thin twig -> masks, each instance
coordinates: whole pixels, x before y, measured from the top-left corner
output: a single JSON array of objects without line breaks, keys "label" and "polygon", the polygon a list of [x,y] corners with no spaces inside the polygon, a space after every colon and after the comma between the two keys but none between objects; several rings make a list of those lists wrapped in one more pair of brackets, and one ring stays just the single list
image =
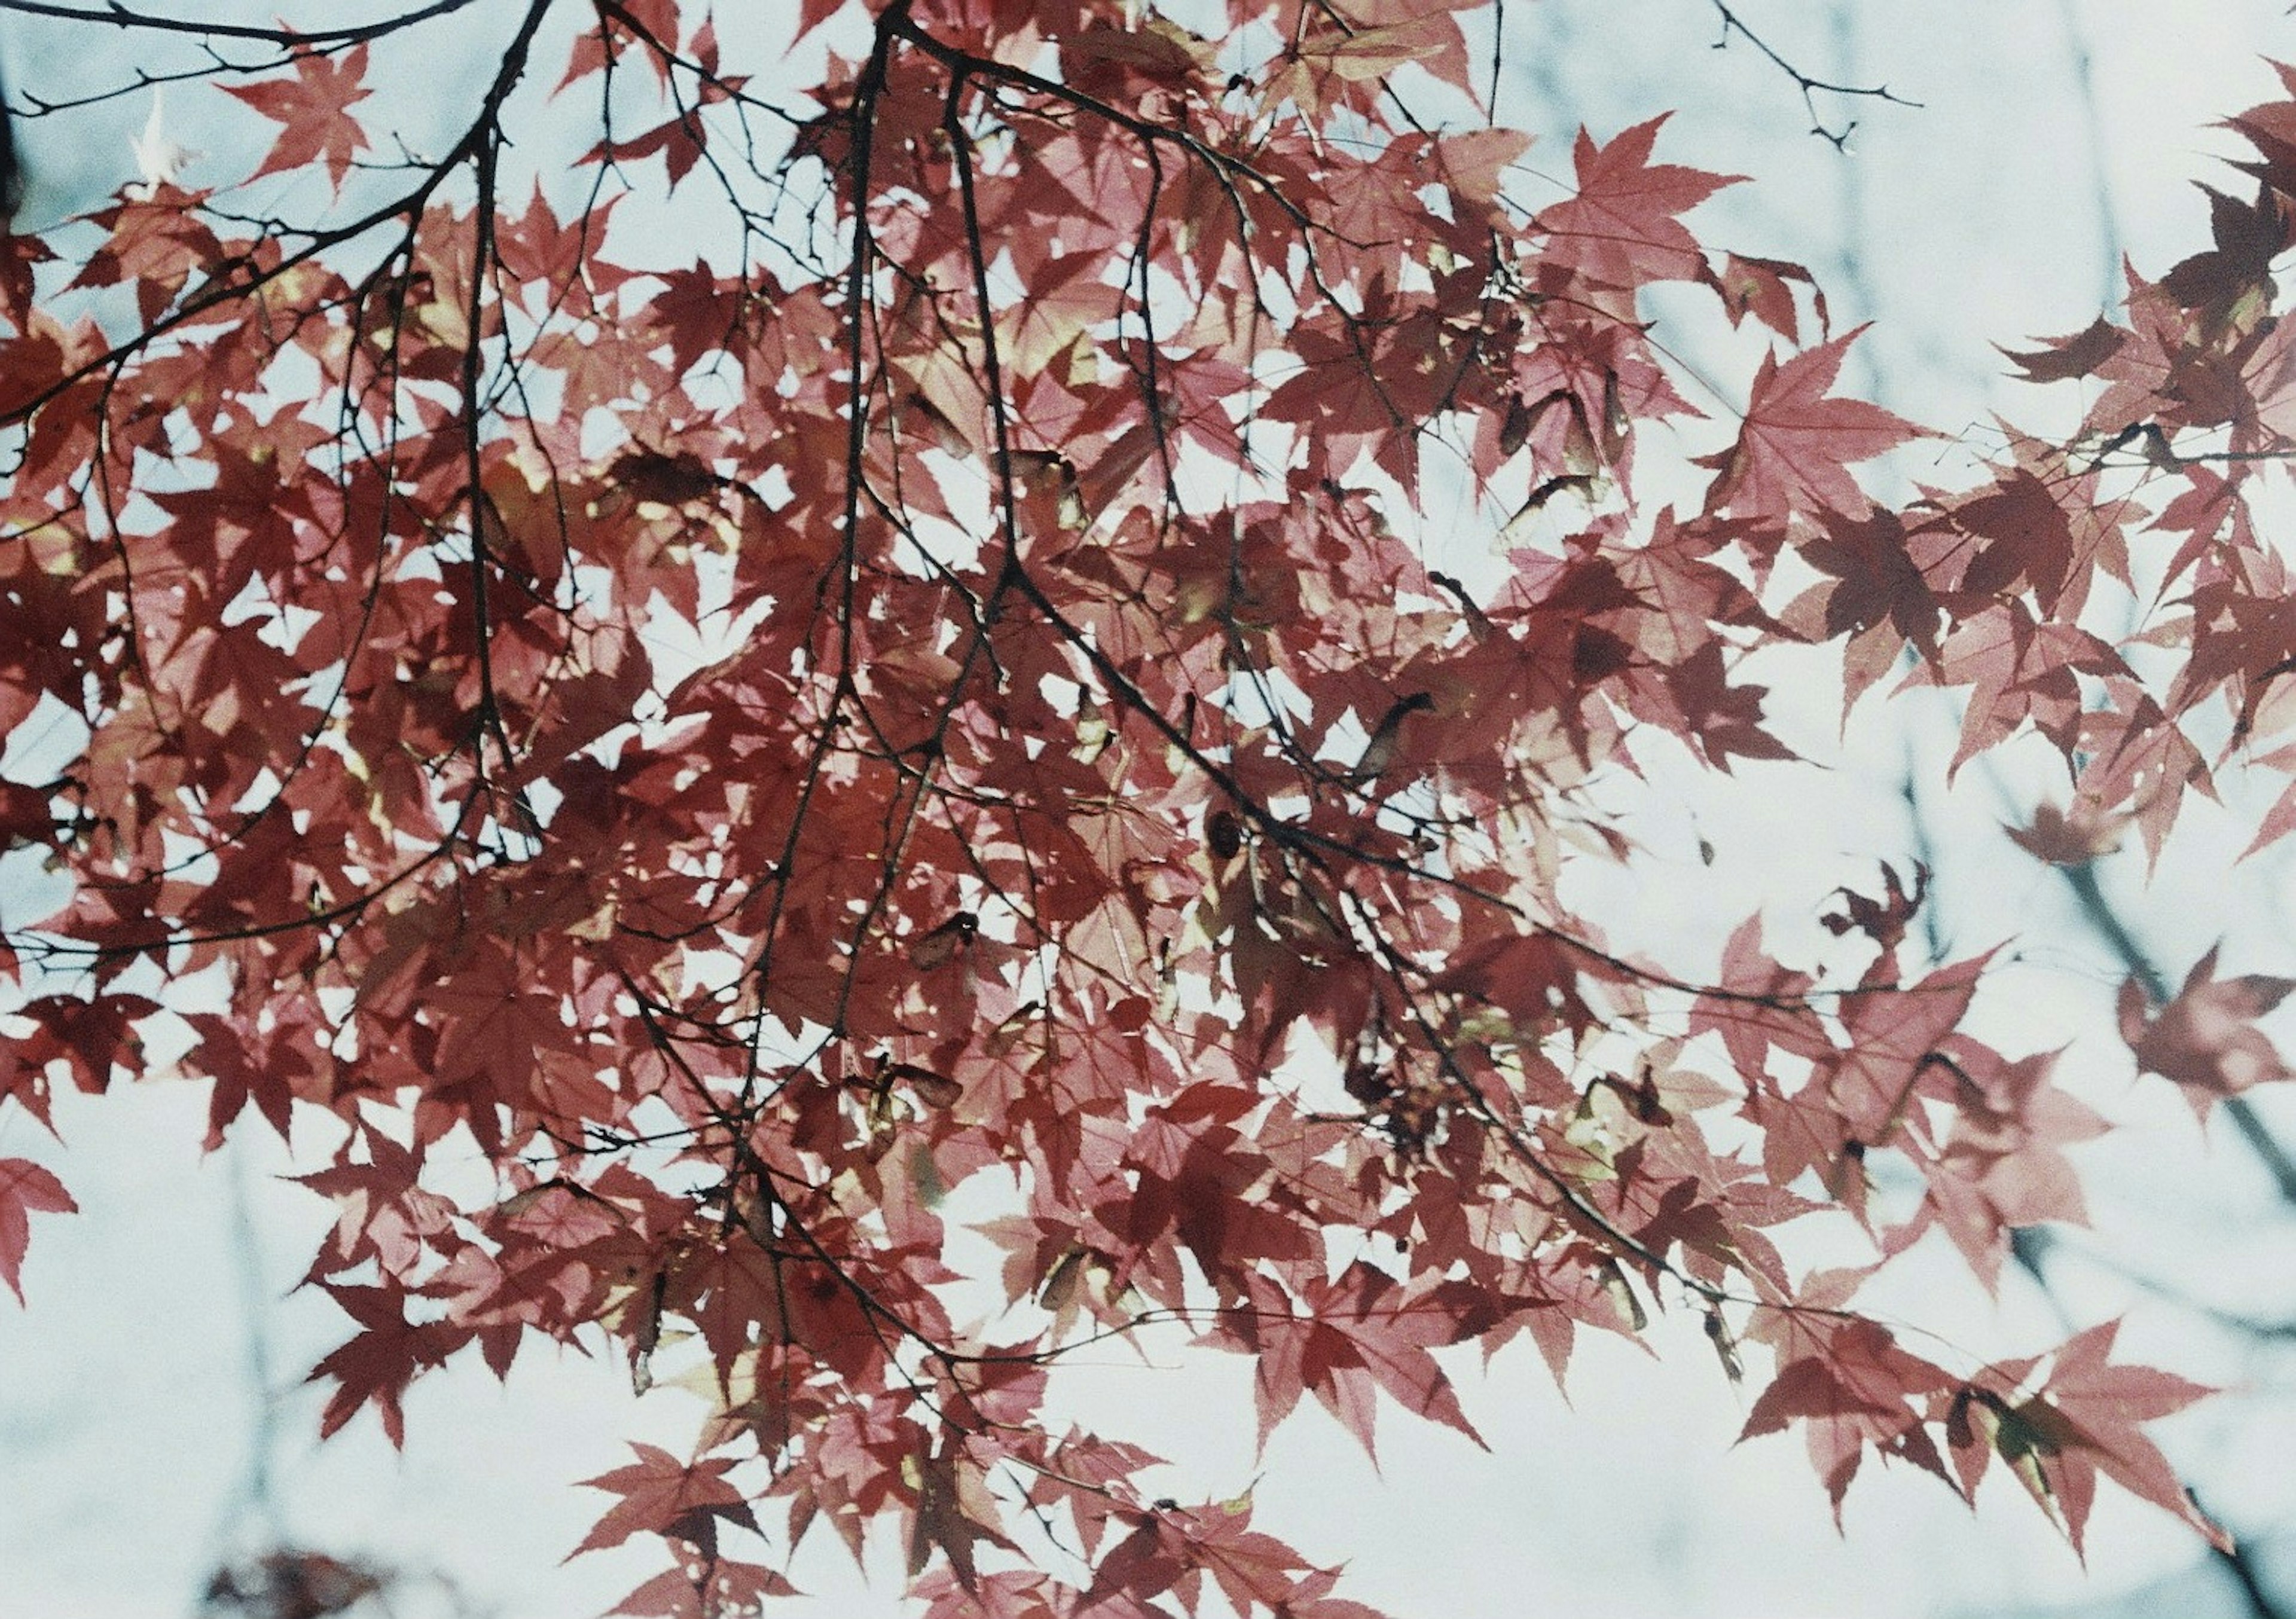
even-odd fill
[{"label": "thin twig", "polygon": [[1829,142],[1838,150],[1846,151],[1849,139],[1857,125],[1854,119],[1836,129],[1827,126],[1815,101],[1819,93],[1844,98],[1863,98],[1909,108],[1919,108],[1923,104],[1898,94],[1884,85],[1859,86],[1818,78],[1794,65],[1742,20],[1726,0],[1710,0],[1720,19],[1723,32],[1713,48],[1725,49],[1734,32],[1795,83],[1812,120],[1811,133]]},{"label": "thin twig", "polygon": [[152,31],[259,42],[282,45],[318,47],[353,45],[383,37],[396,31],[470,7],[476,0],[438,0],[410,12],[362,24],[300,31],[283,25],[266,27],[173,17],[137,12],[114,3],[94,7],[56,4],[49,0],[0,0],[0,12]]}]

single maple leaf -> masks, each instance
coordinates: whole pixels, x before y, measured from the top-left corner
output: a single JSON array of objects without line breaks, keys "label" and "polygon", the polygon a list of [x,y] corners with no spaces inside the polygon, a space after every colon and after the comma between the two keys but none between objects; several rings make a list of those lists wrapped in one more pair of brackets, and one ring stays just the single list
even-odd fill
[{"label": "single maple leaf", "polygon": [[1502,191],[1506,169],[1522,158],[1531,143],[1532,136],[1517,131],[1490,128],[1440,136],[1434,143],[1434,156],[1456,194],[1480,204],[1496,205]]},{"label": "single maple leaf", "polygon": [[1936,1156],[1920,1164],[1930,1187],[1924,1206],[1909,1226],[1889,1239],[1892,1250],[1901,1248],[1934,1215],[1988,1288],[1994,1288],[2014,1229],[2053,1222],[2086,1223],[2087,1211],[2078,1174],[2062,1149],[2105,1132],[2103,1117],[2049,1080],[2058,1053],[2044,1052],[2010,1062],[1964,1036],[1953,1035],[1939,1043],[1953,1076],[1951,1132]]},{"label": "single maple leaf", "polygon": [[[1873,1321],[1855,1318],[1830,1321],[1823,1331],[1797,1330],[1787,1335],[1780,1347],[1782,1365],[1777,1376],[1755,1401],[1738,1442],[1780,1430],[1797,1419],[1803,1423],[1811,1459],[1827,1491],[1839,1525],[1843,1500],[1867,1446],[1945,1477],[1945,1463],[1913,1402],[1949,1386],[1940,1369],[1899,1347],[1890,1331]],[[1776,1334],[1758,1325],[1752,1331],[1769,1337]]]},{"label": "single maple leaf", "polygon": [[1044,370],[1096,324],[1115,318],[1125,304],[1124,290],[1097,278],[1103,261],[1098,254],[1078,252],[1049,258],[1031,276],[1029,297],[1000,318],[1002,354],[1013,376],[1032,376]]},{"label": "single maple leaf", "polygon": [[2213,947],[2193,969],[2178,995],[2148,1019],[2144,988],[2134,977],[2123,985],[2118,1003],[2121,1031],[2143,1071],[2159,1074],[2179,1083],[2195,1108],[2204,1116],[2213,1101],[2268,1081],[2292,1076],[2270,1039],[2253,1022],[2276,1007],[2296,985],[2296,979],[2251,974],[2218,980],[2212,976],[2218,952]]},{"label": "single maple leaf", "polygon": [[2256,201],[2248,204],[2202,184],[2200,188],[2210,197],[2214,247],[2179,262],[2158,283],[2161,290],[2185,309],[2226,307],[2245,296],[2269,295],[2271,262],[2290,243],[2291,214],[2269,186],[2259,185]]},{"label": "single maple leaf", "polygon": [[306,1381],[333,1378],[340,1385],[330,1398],[321,1420],[321,1438],[332,1435],[365,1404],[375,1404],[393,1447],[404,1445],[403,1394],[415,1375],[439,1365],[471,1339],[471,1331],[442,1322],[411,1322],[406,1318],[406,1295],[390,1288],[330,1285],[327,1293],[360,1324],[357,1334],[319,1362]]},{"label": "single maple leaf", "polygon": [[45,1168],[24,1158],[0,1159],[0,1277],[22,1304],[23,1296],[20,1281],[20,1266],[29,1248],[30,1212],[77,1213],[78,1207],[56,1176]]},{"label": "single maple leaf", "polygon": [[673,187],[688,176],[701,159],[708,146],[708,127],[695,110],[688,110],[645,132],[624,141],[602,142],[584,159],[587,163],[609,158],[627,163],[660,152],[664,155],[668,180]]},{"label": "single maple leaf", "polygon": [[1787,1185],[1806,1170],[1816,1170],[1826,1188],[1862,1217],[1865,1187],[1863,1159],[1869,1149],[1893,1142],[1920,1117],[1915,1097],[1939,1043],[1956,1029],[1967,1010],[1987,959],[1982,957],[1947,965],[1915,985],[1872,988],[1845,1002],[1841,1016],[1847,1043],[1824,1058],[1808,1082],[1788,1097],[1772,1088],[1758,1089],[1750,1099],[1750,1109],[1767,1132],[1763,1144],[1764,1165],[1775,1183]]},{"label": "single maple leaf", "polygon": [[1870,505],[1848,470],[1852,464],[1875,457],[1927,431],[1870,402],[1829,396],[1849,348],[1866,328],[1860,327],[1781,364],[1766,355],[1756,375],[1737,442],[1730,449],[1698,459],[1719,474],[1707,494],[1707,513],[1780,521],[1795,511],[1823,510],[1855,516]]},{"label": "single maple leaf", "polygon": [[951,1435],[939,1453],[914,1458],[919,1482],[908,1545],[908,1572],[913,1577],[924,1570],[934,1550],[940,1550],[962,1588],[971,1591],[979,1586],[975,1547],[981,1542],[1010,1549],[1013,1545],[997,1526],[1000,1514],[982,1467],[962,1441]]},{"label": "single maple leaf", "polygon": [[228,93],[283,127],[256,175],[292,172],[322,161],[337,192],[357,154],[370,145],[366,135],[348,109],[373,93],[364,86],[369,48],[362,42],[339,58],[315,51],[294,59],[294,78],[225,87]]},{"label": "single maple leaf", "polygon": [[1726,254],[1720,272],[1709,271],[1707,279],[1719,295],[1734,328],[1749,315],[1792,343],[1800,343],[1800,323],[1791,282],[1808,287],[1822,339],[1829,327],[1827,301],[1813,276],[1805,267],[1789,261]]},{"label": "single maple leaf", "polygon": [[[2220,127],[2235,130],[2255,148],[2262,160],[2240,161],[2234,165],[2284,196],[2296,197],[2296,99],[2260,104],[2223,122]],[[2284,87],[2296,94],[2296,68],[2276,61],[2272,63]]]},{"label": "single maple leaf", "polygon": [[1259,1353],[1256,1388],[1261,1446],[1304,1394],[1310,1391],[1360,1443],[1374,1455],[1375,1393],[1382,1388],[1412,1414],[1454,1428],[1480,1446],[1485,1443],[1460,1407],[1453,1385],[1429,1350],[1459,1340],[1465,1330],[1444,1305],[1457,1304],[1439,1292],[1414,1296],[1375,1268],[1358,1263],[1334,1282],[1307,1287],[1299,1311],[1275,1288],[1255,1288],[1263,1312],[1254,1329]]},{"label": "single maple leaf", "polygon": [[[2220,1549],[2230,1549],[2230,1537],[2195,1508],[2172,1466],[2141,1430],[2140,1425],[2176,1412],[2216,1391],[2151,1367],[2107,1364],[2120,1323],[2112,1321],[2083,1332],[2059,1348],[2042,1391],[2019,1401],[1981,1397],[1965,1409],[1990,1431],[1990,1443],[2046,1511],[2060,1517],[2076,1550],[2079,1552],[2099,1472],[2192,1526]],[[1996,1380],[2021,1382],[2022,1373]]]},{"label": "single maple leaf", "polygon": [[2101,315],[2081,331],[2057,338],[2037,339],[2042,347],[2030,350],[2014,350],[1997,345],[2000,352],[2020,369],[2022,380],[2040,384],[2094,375],[2118,353],[2129,333]]},{"label": "single maple leaf", "polygon": [[2076,586],[2070,614],[2076,614],[2093,564],[2101,560],[2112,567],[2107,529],[2088,517],[2096,492],[2081,483],[2068,484],[2024,467],[1991,487],[1951,504],[1949,527],[1922,530],[1926,544],[1958,552],[1967,563],[1953,590],[1995,598],[2032,591],[2043,612],[2054,615],[2066,597],[2069,581]]},{"label": "single maple leaf", "polygon": [[[1889,623],[1900,641],[1911,643],[1928,658],[1935,660],[1939,608],[1909,548],[1904,522],[1893,512],[1877,511],[1859,519],[1832,511],[1821,515],[1824,534],[1802,544],[1800,556],[1835,582],[1817,588],[1823,605],[1822,631],[1825,638],[1857,634],[1877,624]],[[1785,617],[1799,627],[1798,616],[1791,612]]]},{"label": "single maple leaf", "polygon": [[1665,114],[1633,127],[1600,146],[1582,127],[1573,150],[1578,194],[1541,211],[1534,225],[1548,235],[1544,259],[1608,287],[1630,289],[1651,282],[1698,279],[1707,271],[1702,252],[1677,217],[1742,176],[1717,175],[1688,167],[1650,162],[1657,135],[1668,119]]},{"label": "single maple leaf", "polygon": [[742,1491],[725,1476],[734,1462],[726,1457],[688,1463],[657,1446],[633,1442],[638,1461],[582,1482],[585,1486],[615,1493],[623,1498],[597,1524],[571,1556],[622,1544],[634,1533],[651,1533],[696,1542],[714,1534],[714,1519],[721,1517],[743,1525],[754,1522]]}]

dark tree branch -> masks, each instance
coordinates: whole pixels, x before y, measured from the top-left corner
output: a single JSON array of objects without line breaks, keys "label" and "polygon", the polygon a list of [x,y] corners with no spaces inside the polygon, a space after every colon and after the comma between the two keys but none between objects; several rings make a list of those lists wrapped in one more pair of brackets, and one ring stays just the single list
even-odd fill
[{"label": "dark tree branch", "polygon": [[228,38],[292,47],[324,47],[349,45],[377,39],[439,17],[468,9],[476,0],[438,0],[411,12],[363,24],[308,30],[209,21],[138,12],[122,5],[83,6],[56,4],[50,0],[0,0],[0,12],[205,38]]},{"label": "dark tree branch", "polygon": [[1811,132],[1843,151],[1857,123],[1854,119],[1837,128],[1827,126],[1815,99],[1820,94],[1846,98],[1862,98],[1914,109],[1923,104],[1892,92],[1886,85],[1859,86],[1818,78],[1796,66],[1748,26],[1725,0],[1710,0],[1720,19],[1722,31],[1713,48],[1726,49],[1733,33],[1743,39],[1794,83],[1813,121]]}]

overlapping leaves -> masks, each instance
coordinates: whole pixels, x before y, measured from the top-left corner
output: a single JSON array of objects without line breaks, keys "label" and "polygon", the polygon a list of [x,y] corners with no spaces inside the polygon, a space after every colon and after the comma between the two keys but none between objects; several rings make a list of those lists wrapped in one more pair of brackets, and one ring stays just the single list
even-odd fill
[{"label": "overlapping leaves", "polygon": [[[518,146],[545,12],[534,0],[464,130],[436,162],[382,160],[365,43],[291,43],[283,74],[226,86],[281,129],[257,173],[318,168],[342,199],[308,230],[269,226],[213,194],[152,188],[87,220],[92,251],[12,260],[1,407],[17,437],[0,558],[0,717],[77,713],[89,740],[52,779],[7,784],[5,833],[71,874],[65,908],[7,945],[29,963],[0,1082],[42,1118],[52,1087],[140,1073],[153,979],[219,985],[184,1065],[215,1081],[209,1132],[326,1114],[339,1150],[307,1181],[340,1212],[311,1270],[358,1328],[324,1365],[331,1430],[373,1406],[396,1437],[409,1383],[472,1347],[500,1372],[530,1337],[611,1342],[639,1386],[681,1384],[711,1411],[693,1456],[642,1448],[591,1545],[656,1533],[680,1556],[625,1612],[739,1612],[783,1582],[718,1537],[898,1524],[930,1612],[1056,1613],[1161,1601],[1339,1619],[1362,1611],[1231,1499],[1164,1496],[1146,1452],[1042,1419],[1066,1348],[1168,1320],[1255,1361],[1263,1433],[1311,1395],[1369,1445],[1380,1402],[1472,1432],[1438,1351],[1529,1334],[1560,1375],[1581,1331],[1639,1332],[1650,1301],[1701,1311],[1728,1368],[1768,1353],[1748,1432],[1799,1424],[1836,1503],[1868,1451],[1927,1467],[1967,1490],[1998,1459],[2079,1536],[2096,1471],[2176,1512],[2188,1509],[2137,1423],[2185,1403],[2191,1386],[2109,1362],[2104,1329],[2038,1365],[1949,1369],[1853,1311],[1858,1271],[1795,1279],[1777,1229],[1831,1206],[1899,1247],[1933,1221],[1989,1280],[2015,1226],[2082,1213],[2063,1150],[2096,1125],[2038,1058],[1997,1054],[1961,1030],[1983,963],[1899,970],[1921,880],[1847,895],[1830,923],[1866,970],[1832,994],[1741,928],[1711,983],[1638,959],[1562,900],[1570,862],[1634,854],[1588,790],[1651,729],[1716,765],[1786,757],[1742,658],[1789,639],[1843,643],[1851,699],[1912,654],[1919,679],[1971,689],[1964,756],[2030,728],[2077,762],[2084,814],[2132,814],[2153,847],[2209,771],[2186,723],[2215,707],[2246,750],[2285,724],[2286,582],[2243,505],[2251,462],[2186,452],[2212,430],[2245,458],[2284,449],[2286,342],[2264,313],[2284,223],[2279,111],[2249,114],[2264,197],[2216,209],[2216,247],[2131,296],[2131,319],[2018,356],[2028,375],[2103,382],[2079,445],[2023,446],[1980,487],[1879,507],[1856,472],[1916,429],[1835,389],[1850,332],[1759,359],[1694,515],[1644,509],[1634,469],[1646,427],[1693,415],[1641,318],[1639,288],[1687,281],[1795,342],[1797,267],[1704,249],[1683,217],[1726,180],[1658,157],[1659,121],[1578,145],[1570,194],[1523,206],[1520,136],[1419,129],[1382,87],[1406,66],[1473,93],[1454,6],[1288,7],[1215,39],[1119,4],[804,6],[797,28],[853,30],[780,125],[709,18],[667,0],[600,8],[555,90],[599,99],[577,195]],[[2202,968],[2172,1006],[2128,1021],[2141,1061],[2210,1095],[2280,1074],[2252,1026],[2284,985]],[[1494,532],[1584,510],[1471,589],[1408,537],[1429,458],[1464,462]],[[2144,526],[2172,539],[2178,612],[2145,633],[2183,659],[2166,686],[2080,620]],[[30,1210],[69,1208],[61,1182],[23,1163],[0,1186],[0,1277],[15,1283]],[[995,1266],[967,1271],[945,1211],[956,1187],[994,1205]],[[1869,1207],[1868,1156],[1900,1155],[1925,1189],[1909,1224]],[[491,1197],[447,1196],[430,1160],[472,1142],[496,1169]],[[2176,497],[2137,503],[2128,459]]]}]

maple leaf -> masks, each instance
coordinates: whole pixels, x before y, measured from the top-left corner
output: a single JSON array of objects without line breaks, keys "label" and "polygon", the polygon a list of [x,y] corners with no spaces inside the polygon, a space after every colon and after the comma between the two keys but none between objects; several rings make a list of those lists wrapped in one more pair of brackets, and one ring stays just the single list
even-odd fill
[{"label": "maple leaf", "polygon": [[964,1443],[951,1434],[935,1452],[915,1459],[918,1490],[909,1540],[908,1569],[913,1576],[923,1571],[936,1549],[942,1553],[961,1586],[969,1590],[978,1589],[980,1580],[975,1549],[980,1542],[1010,1549],[1011,1543],[997,1528],[1000,1514],[981,1467]]},{"label": "maple leaf", "polygon": [[2148,1017],[2144,987],[2133,977],[2124,984],[2118,998],[2120,1029],[2142,1071],[2159,1074],[2177,1083],[2197,1112],[2204,1116],[2214,1101],[2266,1082],[2289,1077],[2290,1071],[2269,1038],[2253,1025],[2296,988],[2296,979],[2248,974],[2219,980],[2213,977],[2218,951],[2213,947],[2194,966],[2179,993],[2165,1006]]},{"label": "maple leaf", "polygon": [[1390,1277],[1359,1263],[1334,1282],[1309,1286],[1296,1313],[1288,1302],[1268,1294],[1253,1331],[1260,1350],[1256,1383],[1261,1444],[1304,1393],[1311,1392],[1369,1452],[1374,1452],[1374,1392],[1382,1389],[1412,1413],[1443,1424],[1483,1444],[1461,1407],[1449,1379],[1427,1352],[1459,1336],[1431,1302],[1410,1300]]},{"label": "maple leaf", "polygon": [[[1818,515],[1823,534],[1807,540],[1799,550],[1801,557],[1836,583],[1814,588],[1805,604],[1797,603],[1780,616],[1797,629],[1808,626],[1821,638],[1847,637],[1885,626],[1892,637],[1887,647],[1892,662],[1899,646],[1908,643],[1934,662],[1941,609],[1910,550],[1904,523],[1895,513],[1877,511],[1856,519],[1830,509]],[[1848,696],[1852,700],[1871,682],[1862,668],[1853,674]]]},{"label": "maple leaf", "polygon": [[1931,873],[1926,866],[1917,862],[1914,864],[1913,885],[1907,889],[1893,866],[1882,866],[1883,893],[1872,899],[1845,887],[1835,891],[1843,903],[1841,910],[1821,915],[1820,923],[1837,938],[1854,930],[1864,934],[1879,946],[1880,955],[1865,977],[1867,984],[1896,981],[1895,953],[1927,893]]},{"label": "maple leaf", "polygon": [[[1946,965],[1908,986],[1902,995],[1860,993],[1843,1009],[1842,1022],[1850,1043],[1833,1066],[1829,1082],[1833,1099],[1857,1139],[1870,1147],[1881,1144],[1905,1118],[1913,1087],[1939,1043],[1961,1023],[1986,965],[1986,956]],[[1879,920],[1885,931],[1901,926],[1918,899],[1919,882],[1913,896],[1893,893]]]},{"label": "maple leaf", "polygon": [[1011,313],[1004,339],[1013,371],[1023,375],[1042,372],[1055,357],[1070,349],[1093,325],[1113,317],[1126,302],[1123,290],[1094,278],[1104,261],[1097,253],[1077,253],[1052,258],[1037,269],[1032,280],[1032,296]]},{"label": "maple leaf", "polygon": [[78,1207],[53,1173],[26,1159],[0,1158],[0,1278],[23,1303],[20,1272],[29,1242],[29,1215],[31,1212],[77,1213]]},{"label": "maple leaf", "polygon": [[581,1482],[586,1486],[621,1496],[570,1557],[621,1544],[635,1533],[650,1533],[715,1549],[715,1521],[721,1519],[754,1527],[754,1520],[742,1492],[726,1476],[734,1464],[729,1458],[686,1461],[657,1446],[632,1442],[637,1461]]},{"label": "maple leaf", "polygon": [[1826,1189],[1862,1218],[1865,1201],[1864,1158],[1869,1151],[1894,1141],[1916,1116],[1919,1087],[1934,1063],[1938,1048],[1964,1017],[1984,965],[1984,957],[1945,966],[1915,984],[1891,987],[1895,993],[1860,993],[1845,1004],[1841,1016],[1848,1043],[1822,1055],[1808,1080],[1789,1095],[1772,1083],[1757,1083],[1747,1107],[1764,1131],[1763,1162],[1771,1181],[1784,1187],[1813,1169]]},{"label": "maple leaf", "polygon": [[1666,688],[1684,722],[1693,746],[1716,768],[1727,771],[1732,756],[1787,761],[1798,756],[1762,725],[1767,686],[1731,683],[1721,641],[1707,641],[1681,663],[1665,672]]},{"label": "maple leaf", "polygon": [[1455,191],[1464,199],[1488,205],[1496,205],[1503,190],[1505,174],[1529,151],[1532,137],[1521,132],[1500,128],[1487,128],[1439,136],[1435,143],[1433,154]]},{"label": "maple leaf", "polygon": [[2291,243],[2292,219],[2285,206],[2268,185],[2259,185],[2255,203],[2247,204],[2202,184],[2200,188],[2210,199],[2214,247],[2179,262],[2158,282],[2161,290],[2186,308],[2228,307],[2236,298],[2269,295],[2271,262]]},{"label": "maple leaf", "polygon": [[293,78],[226,87],[226,92],[283,127],[257,172],[258,176],[305,169],[315,162],[323,163],[335,190],[339,192],[351,165],[370,143],[350,109],[373,93],[365,86],[369,46],[361,42],[339,57],[316,50],[298,55],[292,62]]},{"label": "maple leaf", "polygon": [[1948,1137],[1932,1160],[1922,1165],[1930,1186],[1923,1212],[1910,1229],[1890,1239],[1893,1244],[1908,1241],[1932,1212],[1982,1281],[1995,1286],[2013,1231],[2053,1221],[2084,1223],[2087,1214],[2077,1173],[2063,1153],[2066,1147],[2103,1133],[2106,1123],[2091,1108],[2049,1082],[2056,1053],[2043,1053],[2010,1063],[1956,1035],[1939,1043],[1955,1075],[1955,1110]]},{"label": "maple leaf", "polygon": [[[2296,100],[2264,102],[2224,121],[2223,127],[2235,130],[2255,148],[2262,160],[2242,161],[2234,165],[2284,196],[2296,197]],[[2271,61],[2284,88],[2296,94],[2296,71],[2284,62]]]},{"label": "maple leaf", "polygon": [[1708,276],[1721,298],[1734,328],[1750,315],[1791,343],[1800,344],[1800,322],[1792,287],[1796,282],[1808,289],[1822,338],[1829,325],[1826,300],[1810,273],[1803,266],[1787,261],[1726,254],[1720,272],[1709,270]]},{"label": "maple leaf", "polygon": [[1706,272],[1703,254],[1678,217],[1741,176],[1716,175],[1684,166],[1650,162],[1658,134],[1667,120],[1664,115],[1627,128],[1607,144],[1597,144],[1582,127],[1573,150],[1578,194],[1541,211],[1534,225],[1547,234],[1544,262],[1569,269],[1606,287],[1630,289],[1651,282],[1698,279]]},{"label": "maple leaf", "polygon": [[[2086,1330],[2059,1348],[2042,1389],[2021,1399],[1988,1394],[1959,1404],[1957,1449],[1985,1438],[2044,1509],[2061,1518],[2076,1551],[2080,1550],[2099,1472],[2189,1525],[2220,1549],[2230,1549],[2230,1537],[2195,1507],[2172,1466],[2141,1430],[2141,1425],[2177,1412],[2215,1391],[2153,1368],[2107,1363],[2120,1324],[2116,1320]],[[2024,1368],[1989,1368],[1989,1380],[2013,1387],[2025,1378]]]},{"label": "maple leaf", "polygon": [[1887,1329],[1874,1322],[1854,1319],[1833,1322],[1821,1331],[1795,1328],[1784,1336],[1792,1347],[1775,1378],[1757,1399],[1740,1434],[1739,1442],[1778,1431],[1797,1419],[1805,1426],[1808,1449],[1840,1523],[1843,1501],[1868,1447],[1945,1476],[1945,1462],[1914,1402],[1950,1386],[1941,1370],[1904,1350]]},{"label": "maple leaf", "polygon": [[471,1331],[441,1322],[411,1322],[406,1316],[406,1296],[394,1288],[328,1284],[326,1291],[359,1325],[357,1335],[318,1362],[306,1381],[332,1378],[340,1385],[329,1399],[321,1421],[322,1437],[333,1434],[369,1402],[378,1407],[386,1434],[394,1447],[404,1447],[403,1396],[415,1375],[439,1365],[471,1338]]},{"label": "maple leaf", "polygon": [[1734,446],[1698,460],[1719,474],[1707,491],[1706,511],[1746,519],[1781,521],[1795,511],[1821,511],[1855,517],[1871,506],[1848,470],[1850,465],[1882,454],[1926,432],[1881,406],[1830,394],[1849,345],[1867,329],[1862,326],[1780,364],[1766,354],[1754,381]]},{"label": "maple leaf", "polygon": [[2017,365],[2025,380],[2043,383],[2096,375],[2120,350],[2128,333],[2102,315],[2079,332],[2053,339],[2038,339],[2043,346],[2038,349],[2022,351],[2000,348],[2001,353]]}]

